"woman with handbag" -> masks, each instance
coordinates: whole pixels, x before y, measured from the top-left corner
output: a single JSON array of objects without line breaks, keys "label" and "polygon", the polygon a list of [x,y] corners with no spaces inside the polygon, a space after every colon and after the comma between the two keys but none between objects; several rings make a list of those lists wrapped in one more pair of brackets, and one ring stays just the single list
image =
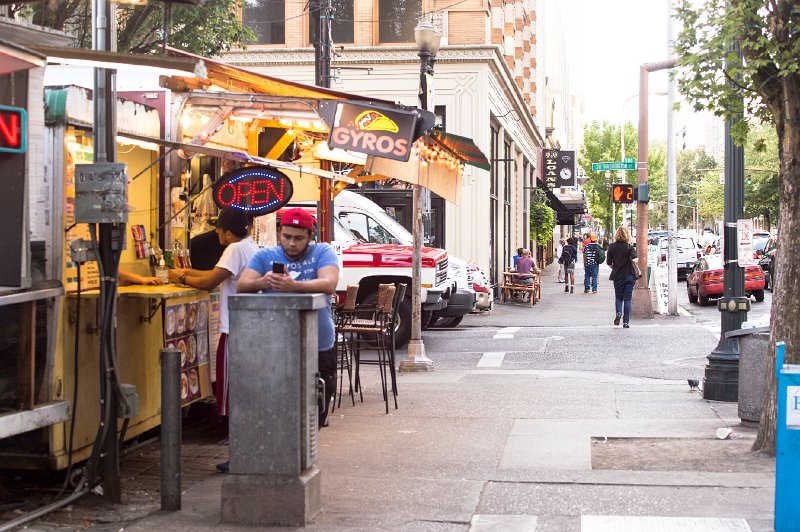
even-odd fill
[{"label": "woman with handbag", "polygon": [[621,225],[615,233],[615,241],[608,247],[606,262],[612,269],[609,279],[614,282],[616,315],[614,321],[614,325],[619,325],[621,318],[624,328],[629,328],[629,321],[632,303],[632,295],[636,279],[641,276],[638,266],[635,261],[637,257],[636,250],[631,244],[631,235],[627,227]]}]

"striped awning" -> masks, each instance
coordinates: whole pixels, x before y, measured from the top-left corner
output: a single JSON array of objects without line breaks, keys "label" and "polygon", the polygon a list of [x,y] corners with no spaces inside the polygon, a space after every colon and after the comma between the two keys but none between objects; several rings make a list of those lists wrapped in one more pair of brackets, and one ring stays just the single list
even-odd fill
[{"label": "striped awning", "polygon": [[430,132],[430,137],[451,152],[465,163],[489,171],[491,166],[487,158],[474,142],[469,138],[440,131],[435,130]]}]

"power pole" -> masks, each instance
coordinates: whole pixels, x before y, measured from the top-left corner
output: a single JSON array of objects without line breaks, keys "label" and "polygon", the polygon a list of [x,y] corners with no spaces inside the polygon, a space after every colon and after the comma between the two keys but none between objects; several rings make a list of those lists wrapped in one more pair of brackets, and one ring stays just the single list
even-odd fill
[{"label": "power pole", "polygon": [[[115,503],[121,503],[121,483],[119,473],[119,441],[117,433],[118,393],[115,376],[117,372],[115,346],[115,304],[103,304],[116,300],[118,259],[124,237],[125,223],[99,223],[98,249],[101,277],[99,303],[101,328],[100,362],[101,424],[89,468],[91,476],[96,477],[99,467],[102,472],[103,493],[106,499]],[[112,69],[94,68],[94,163],[114,162],[116,158],[116,105],[115,74]],[[112,24],[114,19],[111,0],[93,0],[94,30],[93,49],[101,51],[112,51]]]},{"label": "power pole", "polygon": [[[668,314],[674,316],[678,315],[677,292],[677,213],[678,204],[677,191],[676,144],[674,137],[674,127],[675,79],[670,79],[668,83],[667,162],[667,211],[668,245],[667,263],[668,269]],[[668,1],[668,57],[672,58],[674,54],[673,45],[673,30],[672,1]]]},{"label": "power pole", "polygon": [[[331,22],[333,14],[331,0],[313,0],[317,10],[311,12],[318,15],[317,38],[314,43],[315,55],[315,84],[320,87],[331,88]],[[320,181],[320,198],[318,207],[320,235],[320,240],[324,242],[331,242],[333,238],[333,224],[332,183],[323,177]],[[330,162],[324,159],[319,162],[322,170],[330,170]]]}]

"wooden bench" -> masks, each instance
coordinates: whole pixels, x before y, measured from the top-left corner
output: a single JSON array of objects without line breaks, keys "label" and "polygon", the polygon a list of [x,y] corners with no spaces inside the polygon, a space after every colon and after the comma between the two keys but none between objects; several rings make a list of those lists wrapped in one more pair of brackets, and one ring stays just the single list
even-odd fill
[{"label": "wooden bench", "polygon": [[[523,295],[527,294],[531,307],[535,305],[536,301],[541,300],[541,290],[540,275],[536,273],[530,274],[521,274],[511,271],[503,273],[503,281],[501,285],[501,304],[512,299],[515,293]],[[520,278],[533,278],[532,284],[525,284],[520,282]]]}]

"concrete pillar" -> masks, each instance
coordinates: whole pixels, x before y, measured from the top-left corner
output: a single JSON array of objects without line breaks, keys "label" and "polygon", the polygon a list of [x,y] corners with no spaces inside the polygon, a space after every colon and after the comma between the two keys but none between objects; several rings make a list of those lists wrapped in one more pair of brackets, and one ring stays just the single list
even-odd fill
[{"label": "concrete pillar", "polygon": [[320,472],[315,464],[318,458],[317,445],[318,417],[316,397],[318,362],[318,331],[317,310],[329,304],[329,298],[323,294],[242,294],[229,297],[230,327],[228,357],[230,392],[230,473],[222,483],[222,522],[279,526],[301,526],[309,523],[321,509]]}]

